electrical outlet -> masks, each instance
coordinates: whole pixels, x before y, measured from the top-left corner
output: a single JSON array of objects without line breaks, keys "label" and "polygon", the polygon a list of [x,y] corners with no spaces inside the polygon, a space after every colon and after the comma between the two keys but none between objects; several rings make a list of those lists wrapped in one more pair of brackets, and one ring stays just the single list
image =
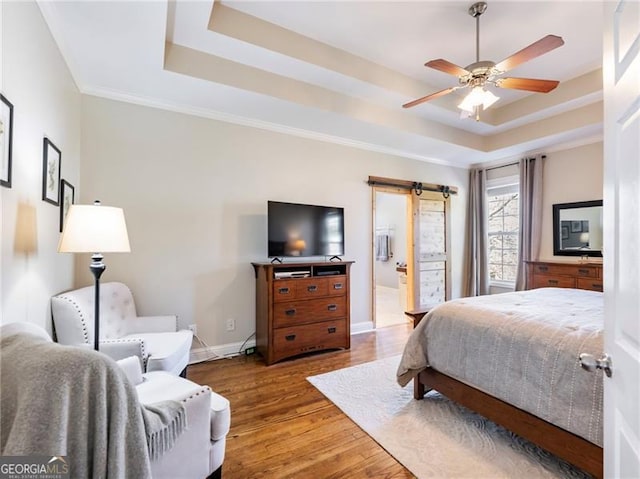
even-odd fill
[{"label": "electrical outlet", "polygon": [[197,333],[197,325],[195,324],[190,324],[189,326],[188,324],[188,329],[193,332],[194,335],[198,334]]},{"label": "electrical outlet", "polygon": [[226,330],[229,331],[235,331],[235,327],[236,327],[235,323],[235,319],[231,318],[230,318],[226,320]]}]

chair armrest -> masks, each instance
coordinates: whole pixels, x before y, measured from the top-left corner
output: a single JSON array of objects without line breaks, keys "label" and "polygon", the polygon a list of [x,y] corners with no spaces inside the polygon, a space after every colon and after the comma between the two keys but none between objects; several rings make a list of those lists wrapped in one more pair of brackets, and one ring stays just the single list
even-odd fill
[{"label": "chair armrest", "polygon": [[116,361],[132,356],[136,356],[140,358],[145,365],[147,358],[147,353],[145,349],[145,344],[143,340],[131,338],[132,339],[119,339],[101,340],[99,346],[100,352],[110,357]]},{"label": "chair armrest", "polygon": [[177,325],[177,315],[164,315],[162,316],[144,316],[127,319],[127,330],[128,334],[152,333],[163,332],[175,332],[178,330]]},{"label": "chair armrest", "polygon": [[209,476],[212,472],[211,467],[211,396],[212,392],[209,387],[199,385],[190,381],[165,372],[158,371],[144,374],[145,381],[136,387],[141,403],[148,404],[169,399],[181,402],[186,408],[187,428],[178,438],[173,448],[151,463],[152,475],[155,479],[172,479],[178,477],[200,478]]}]

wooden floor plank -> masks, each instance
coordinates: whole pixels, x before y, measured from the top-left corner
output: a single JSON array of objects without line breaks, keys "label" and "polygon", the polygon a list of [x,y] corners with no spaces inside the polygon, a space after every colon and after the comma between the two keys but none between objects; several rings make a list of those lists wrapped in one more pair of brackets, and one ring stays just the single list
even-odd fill
[{"label": "wooden floor plank", "polygon": [[400,464],[306,380],[307,377],[400,354],[412,329],[408,323],[352,336],[350,350],[316,354],[286,361],[267,367],[259,356],[241,356],[189,366],[188,378],[198,383],[209,385],[213,390],[227,398],[231,404],[231,428],[228,438],[223,473],[224,479],[266,478],[382,478],[393,479],[415,477]]}]

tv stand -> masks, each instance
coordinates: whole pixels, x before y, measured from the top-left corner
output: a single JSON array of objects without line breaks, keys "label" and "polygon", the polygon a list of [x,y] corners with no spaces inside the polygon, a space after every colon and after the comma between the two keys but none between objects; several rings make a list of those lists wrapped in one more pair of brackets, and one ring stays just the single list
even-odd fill
[{"label": "tv stand", "polygon": [[349,277],[352,261],[328,262],[299,262],[283,264],[267,263],[253,263],[256,280],[256,349],[263,357],[267,365],[292,357],[311,352],[335,349],[350,349],[350,310]]}]

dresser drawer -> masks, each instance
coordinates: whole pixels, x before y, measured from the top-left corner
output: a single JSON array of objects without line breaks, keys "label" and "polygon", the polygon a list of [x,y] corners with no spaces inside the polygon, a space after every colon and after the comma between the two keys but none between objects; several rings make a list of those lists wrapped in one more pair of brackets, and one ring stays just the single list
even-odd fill
[{"label": "dresser drawer", "polygon": [[276,302],[295,300],[296,296],[296,286],[297,280],[282,280],[280,279],[273,282],[273,301]]},{"label": "dresser drawer", "polygon": [[335,296],[342,295],[346,295],[347,289],[347,276],[343,275],[338,276],[334,276],[327,278],[328,288],[328,295]]},{"label": "dresser drawer", "polygon": [[313,300],[303,300],[288,302],[275,303],[273,308],[274,328],[283,327],[315,322],[329,319],[344,318],[347,316],[346,307],[346,301],[345,297],[326,297]]},{"label": "dresser drawer", "polygon": [[557,264],[546,264],[542,263],[533,265],[533,274],[538,275],[540,274],[550,276],[562,275],[582,277],[598,278],[598,268],[591,266],[573,265],[565,264],[561,265]]},{"label": "dresser drawer", "polygon": [[348,334],[346,324],[346,319],[342,319],[298,326],[274,329],[273,334],[273,345],[275,352],[275,361],[285,357],[317,350],[348,347]]},{"label": "dresser drawer", "polygon": [[296,281],[296,299],[309,299],[328,295],[328,283],[327,278],[311,277],[312,278],[307,278]]},{"label": "dresser drawer", "polygon": [[567,288],[576,288],[576,278],[571,277],[567,276],[553,276],[547,275],[535,274],[533,277],[533,283],[532,288],[554,287]]},{"label": "dresser drawer", "polygon": [[598,279],[577,278],[577,286],[579,289],[583,289],[603,292],[603,280]]}]

